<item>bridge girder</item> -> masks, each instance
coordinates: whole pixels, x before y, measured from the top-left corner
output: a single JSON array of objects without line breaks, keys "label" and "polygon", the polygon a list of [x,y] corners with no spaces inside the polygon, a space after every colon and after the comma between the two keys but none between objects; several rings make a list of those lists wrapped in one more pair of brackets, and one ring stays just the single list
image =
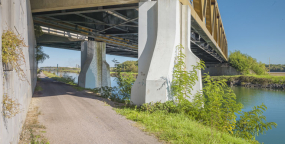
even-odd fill
[{"label": "bridge girder", "polygon": [[[116,47],[128,53],[128,49],[137,54],[138,50],[138,9],[138,4],[132,0],[126,0],[119,3],[124,5],[112,5],[99,3],[97,7],[88,6],[84,8],[77,9],[72,6],[64,10],[59,6],[56,10],[47,9],[43,8],[40,13],[35,7],[33,15],[35,24],[68,32],[70,32],[92,38],[97,41],[106,42],[108,46]],[[192,27],[193,37],[191,37],[191,43],[193,52],[204,61],[212,61],[219,63],[227,61],[228,52],[227,49],[227,41],[218,7],[216,0],[193,0],[193,4],[187,0],[179,0],[184,5],[189,5],[192,17]],[[108,2],[106,1],[112,2],[112,0],[100,0]],[[131,54],[131,57],[135,57],[136,54]],[[44,45],[44,43],[39,43],[40,45]],[[55,42],[52,46],[56,46]]]}]

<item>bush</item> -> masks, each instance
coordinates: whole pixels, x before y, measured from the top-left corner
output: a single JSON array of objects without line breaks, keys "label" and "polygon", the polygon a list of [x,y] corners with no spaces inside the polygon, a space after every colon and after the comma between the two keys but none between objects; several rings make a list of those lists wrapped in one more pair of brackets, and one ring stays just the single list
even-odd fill
[{"label": "bush", "polygon": [[130,99],[131,89],[135,81],[135,79],[133,75],[131,74],[125,74],[123,77],[121,74],[122,68],[118,61],[114,59],[113,62],[115,63],[116,67],[114,69],[115,72],[117,77],[115,79],[117,83],[118,87],[118,95],[122,97],[122,100],[126,100]]},{"label": "bush", "polygon": [[258,75],[266,74],[267,70],[268,71],[264,63],[258,62],[257,61],[257,60],[248,55],[244,54],[243,54],[239,51],[234,51],[236,52],[231,52],[229,58],[229,62],[231,65],[232,66],[244,74],[249,74],[251,69],[253,71]]},{"label": "bush", "polygon": [[[276,123],[272,122],[266,122],[266,117],[264,117],[259,109],[260,108],[265,111],[264,105],[259,106],[255,107],[252,111],[248,112],[243,112],[241,116],[241,120],[236,123],[236,113],[240,113],[243,106],[242,104],[236,102],[236,96],[231,88],[227,87],[226,80],[214,80],[208,75],[205,76],[204,81],[204,87],[202,91],[197,93],[192,101],[188,101],[190,97],[192,88],[195,84],[197,79],[197,71],[204,67],[203,62],[198,64],[197,66],[193,66],[193,71],[189,72],[185,71],[186,65],[184,62],[185,60],[185,56],[182,52],[183,48],[181,45],[177,47],[178,51],[178,55],[176,61],[173,77],[172,88],[172,93],[174,97],[173,101],[169,101],[165,103],[159,103],[161,102],[146,104],[142,105],[139,109],[139,111],[145,111],[149,113],[156,113],[156,112],[185,114],[199,122],[214,129],[219,131],[228,133],[234,136],[238,136],[247,140],[253,143],[258,143],[255,139],[255,135],[261,134],[273,126],[276,126]],[[251,82],[255,80],[254,78],[250,77],[241,77],[244,81]]]}]

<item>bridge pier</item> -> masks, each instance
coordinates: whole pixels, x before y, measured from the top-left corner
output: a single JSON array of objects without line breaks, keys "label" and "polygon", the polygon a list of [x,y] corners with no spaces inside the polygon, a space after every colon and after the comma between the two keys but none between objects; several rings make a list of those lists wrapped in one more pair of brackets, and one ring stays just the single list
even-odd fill
[{"label": "bridge pier", "polygon": [[[131,96],[131,100],[134,104],[139,105],[152,102],[165,102],[173,99],[171,92],[171,86],[173,71],[175,63],[175,58],[177,55],[176,50],[176,46],[182,44],[185,48],[187,71],[192,70],[192,65],[196,65],[199,60],[191,51],[190,46],[191,24],[191,11],[188,5],[182,6],[179,0],[161,0],[159,1],[151,1],[139,3],[139,37],[138,64],[139,66],[138,77],[132,88]],[[195,86],[192,93],[193,95],[202,89],[201,73],[199,70],[198,75],[199,79]]]},{"label": "bridge pier", "polygon": [[106,43],[93,41],[85,41],[81,43],[81,71],[78,78],[78,82],[79,86],[86,88],[95,88],[102,87],[106,86],[111,87],[110,72],[109,64],[106,61]]}]

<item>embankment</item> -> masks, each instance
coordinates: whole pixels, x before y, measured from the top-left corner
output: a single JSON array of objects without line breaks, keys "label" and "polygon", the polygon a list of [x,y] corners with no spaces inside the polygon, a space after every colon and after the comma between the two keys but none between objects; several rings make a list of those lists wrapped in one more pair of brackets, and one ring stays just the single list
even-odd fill
[{"label": "embankment", "polygon": [[251,88],[261,88],[276,89],[280,89],[285,90],[285,77],[283,76],[276,76],[264,75],[258,76],[260,75],[255,75],[253,76],[213,76],[212,78],[216,80],[222,80],[222,79],[226,80],[227,84],[230,86],[241,86]]}]

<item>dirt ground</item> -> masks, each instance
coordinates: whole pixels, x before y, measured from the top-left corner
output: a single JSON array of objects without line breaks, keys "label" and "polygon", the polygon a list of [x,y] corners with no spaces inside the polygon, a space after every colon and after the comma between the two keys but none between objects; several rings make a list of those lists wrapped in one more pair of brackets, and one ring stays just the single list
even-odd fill
[{"label": "dirt ground", "polygon": [[20,139],[19,144],[27,144],[34,143],[47,144],[48,142],[48,141],[44,136],[43,134],[46,133],[46,127],[43,125],[39,123],[38,118],[40,114],[41,116],[41,111],[39,111],[39,103],[40,99],[36,97],[38,96],[36,95],[39,95],[39,92],[35,92],[34,95],[35,97],[33,97],[29,106],[29,108],[24,125],[23,126],[22,132],[20,136]]}]

